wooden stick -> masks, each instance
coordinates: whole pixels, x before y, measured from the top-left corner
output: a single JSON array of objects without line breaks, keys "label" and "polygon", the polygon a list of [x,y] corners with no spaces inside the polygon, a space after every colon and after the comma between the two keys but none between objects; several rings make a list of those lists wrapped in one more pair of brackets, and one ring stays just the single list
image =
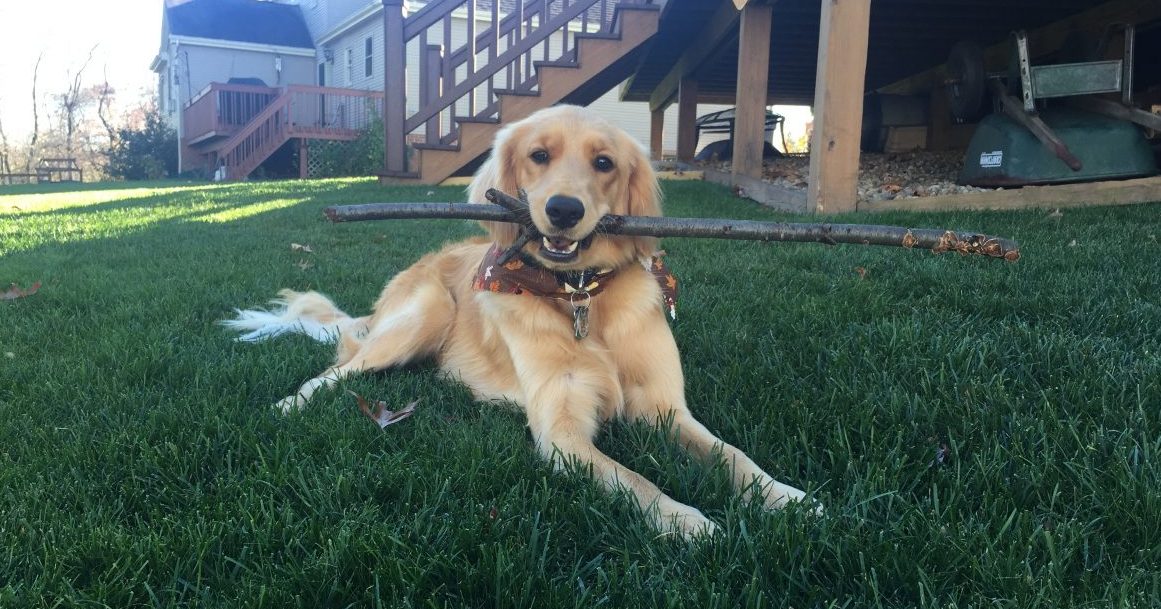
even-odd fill
[{"label": "wooden stick", "polygon": [[[972,232],[935,229],[917,229],[880,225],[772,222],[720,219],[683,218],[606,215],[597,224],[597,233],[632,236],[715,238],[745,240],[880,245],[927,249],[937,253],[952,251],[965,255],[974,254],[1016,261],[1020,255],[1018,244],[1012,240]],[[327,207],[325,213],[331,221],[341,222],[385,219],[450,218],[518,223],[524,228],[522,244],[540,236],[526,211],[526,202],[493,189],[487,193],[490,200],[503,201],[503,205],[487,204],[421,203],[378,203]]]}]

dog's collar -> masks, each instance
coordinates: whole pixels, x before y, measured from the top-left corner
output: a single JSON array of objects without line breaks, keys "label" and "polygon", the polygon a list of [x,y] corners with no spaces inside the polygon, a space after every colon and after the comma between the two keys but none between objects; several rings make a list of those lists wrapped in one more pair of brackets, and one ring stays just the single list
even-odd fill
[{"label": "dog's collar", "polygon": [[494,243],[480,265],[473,285],[474,289],[498,293],[525,294],[562,300],[574,300],[574,294],[586,294],[591,297],[601,293],[607,284],[616,274],[616,270],[591,268],[577,271],[553,271],[542,266],[530,257],[522,253],[501,264],[500,260],[506,249]]},{"label": "dog's collar", "polygon": [[[588,331],[587,312],[590,298],[600,294],[616,276],[616,270],[591,268],[580,271],[553,271],[545,268],[530,257],[522,254],[500,263],[501,258],[507,249],[497,244],[493,244],[479,266],[472,285],[475,290],[510,294],[525,294],[570,302],[574,310],[574,329],[578,339],[586,337]],[[643,259],[642,264],[654,277],[660,288],[666,313],[674,320],[676,315],[677,281],[661,259],[663,253],[659,252],[647,260]]]}]

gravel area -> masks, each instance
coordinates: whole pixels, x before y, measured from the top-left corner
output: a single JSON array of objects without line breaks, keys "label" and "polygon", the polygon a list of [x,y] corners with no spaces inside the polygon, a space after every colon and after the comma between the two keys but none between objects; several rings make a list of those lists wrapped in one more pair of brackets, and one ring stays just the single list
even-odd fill
[{"label": "gravel area", "polygon": [[[991,189],[956,184],[956,179],[963,161],[963,151],[933,152],[916,151],[903,153],[862,153],[858,191],[859,201],[865,203],[878,201],[987,191]],[[809,159],[807,155],[794,155],[766,161],[764,165],[764,181],[806,191],[807,186]],[[688,168],[713,168],[729,172],[730,162],[708,162],[694,165]],[[679,165],[663,163],[660,168],[676,169]]]}]

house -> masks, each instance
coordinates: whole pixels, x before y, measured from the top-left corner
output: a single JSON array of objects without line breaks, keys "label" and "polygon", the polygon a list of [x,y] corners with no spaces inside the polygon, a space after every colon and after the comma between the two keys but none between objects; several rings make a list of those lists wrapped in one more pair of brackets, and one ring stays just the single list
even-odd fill
[{"label": "house", "polygon": [[[181,135],[180,170],[223,171],[232,179],[245,177],[281,147],[300,145],[301,176],[309,172],[304,143],[310,139],[350,140],[384,114],[383,95],[386,66],[384,0],[165,0],[160,51],[150,67],[158,75],[159,108]],[[545,39],[531,43],[510,31],[490,50],[480,43],[480,63],[513,50],[522,43],[530,47],[503,67],[500,81],[494,78],[439,110],[423,127],[405,126],[408,143],[428,146],[428,155],[444,154],[449,140],[472,120],[488,121],[479,110],[495,106],[497,93],[505,89],[524,97],[536,91],[532,78],[541,71],[559,70],[585,37],[610,47],[621,61],[621,75],[632,67],[608,39],[617,1],[571,2],[572,18],[564,18],[565,2],[535,2],[549,8],[546,15],[515,0],[446,2],[411,3],[408,18],[426,19],[426,30],[407,44],[405,104],[408,115],[417,115],[432,91],[421,91],[421,75],[436,63],[444,67],[444,88],[475,66],[453,56],[465,46],[470,32],[478,37],[496,21],[506,24],[527,10],[524,31],[544,30]],[[649,105],[619,101],[619,79],[605,80],[562,100],[590,104],[644,143],[651,140]],[[676,110],[672,109],[660,152],[673,152],[677,146]],[[454,159],[440,170],[440,178],[470,170],[470,163]],[[703,103],[701,112],[717,111],[728,106]],[[477,138],[492,141],[487,126]],[[590,83],[574,79],[569,89]]]}]

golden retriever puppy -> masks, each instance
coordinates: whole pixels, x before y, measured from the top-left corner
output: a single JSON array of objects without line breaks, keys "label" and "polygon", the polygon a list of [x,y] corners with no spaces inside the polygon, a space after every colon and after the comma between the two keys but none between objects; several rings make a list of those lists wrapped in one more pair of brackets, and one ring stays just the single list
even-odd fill
[{"label": "golden retriever puppy", "polygon": [[479,400],[502,400],[517,404],[524,411],[539,453],[559,466],[574,460],[587,469],[608,489],[627,489],[656,527],[689,536],[716,528],[699,510],[670,498],[651,482],[602,453],[593,443],[601,423],[617,418],[660,423],[672,419],[672,436],[701,460],[721,459],[729,467],[735,488],[747,494],[757,493],[769,509],[803,498],[804,492],[775,480],[738,449],[716,437],[692,416],[687,406],[679,354],[665,314],[672,280],[655,257],[657,243],[653,238],[611,236],[596,231],[598,220],[606,214],[660,216],[658,183],[643,146],[593,112],[576,106],[555,106],[502,129],[491,154],[470,185],[470,201],[481,203],[488,188],[527,193],[532,219],[544,238],[526,245],[517,256],[502,265],[495,258],[517,238],[518,228],[512,224],[484,223],[490,238],[453,244],[423,258],[386,284],[370,316],[351,318],[320,293],[284,290],[273,311],[243,311],[227,325],[250,333],[243,340],[257,340],[293,330],[323,339],[338,334],[336,363],[278,404],[284,410],[302,407],[316,390],[356,372],[384,369],[431,357],[449,377],[465,383]]}]

